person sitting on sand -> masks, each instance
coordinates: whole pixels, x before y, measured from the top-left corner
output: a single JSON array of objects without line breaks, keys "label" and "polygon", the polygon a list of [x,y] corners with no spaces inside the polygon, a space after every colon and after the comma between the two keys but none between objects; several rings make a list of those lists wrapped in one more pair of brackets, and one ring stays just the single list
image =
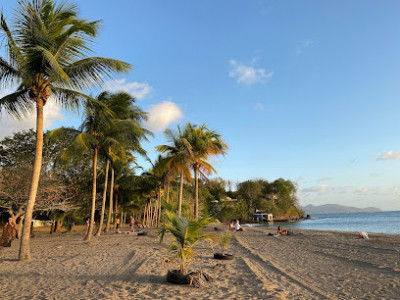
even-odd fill
[{"label": "person sitting on sand", "polygon": [[234,221],[231,221],[229,225],[229,230],[231,231],[235,231],[235,228]]},{"label": "person sitting on sand", "polygon": [[287,233],[287,229],[283,228],[285,227],[278,226],[278,230],[277,234],[280,235],[282,235],[286,236],[288,232]]},{"label": "person sitting on sand", "polygon": [[235,231],[244,231],[244,230],[243,226],[242,228],[239,222],[239,220],[237,220],[235,226]]},{"label": "person sitting on sand", "polygon": [[15,225],[12,218],[10,217],[8,221],[9,222],[5,224],[2,235],[0,238],[0,246],[9,247],[11,247],[11,243],[12,241],[15,237]]}]

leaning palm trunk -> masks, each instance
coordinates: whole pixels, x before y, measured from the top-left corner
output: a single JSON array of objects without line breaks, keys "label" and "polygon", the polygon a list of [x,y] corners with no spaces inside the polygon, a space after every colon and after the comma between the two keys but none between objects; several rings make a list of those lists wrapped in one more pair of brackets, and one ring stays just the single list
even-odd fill
[{"label": "leaning palm trunk", "polygon": [[183,188],[183,171],[180,176],[180,186],[179,190],[178,205],[178,215],[180,218],[181,214],[182,204]]},{"label": "leaning palm trunk", "polygon": [[113,220],[114,224],[113,222],[113,228],[116,229],[116,220],[118,216],[118,193],[116,193],[115,198],[115,205],[114,209],[115,213],[115,218]]},{"label": "leaning palm trunk", "polygon": [[195,175],[195,199],[194,212],[194,216],[197,221],[199,216],[199,212],[198,193],[198,169],[196,166],[194,171]]},{"label": "leaning palm trunk", "polygon": [[168,205],[169,201],[169,190],[170,184],[168,184],[170,183],[166,184],[166,202]]},{"label": "leaning palm trunk", "polygon": [[159,185],[158,196],[158,206],[159,204],[158,211],[157,228],[159,227],[160,222],[161,218],[162,204],[162,198],[161,200],[162,194],[162,189],[161,185]]},{"label": "leaning palm trunk", "polygon": [[143,218],[143,225],[147,225],[147,203],[144,205]]},{"label": "leaning palm trunk", "polygon": [[30,252],[30,234],[33,210],[36,198],[42,161],[43,141],[43,109],[44,103],[42,99],[36,99],[37,118],[36,123],[36,144],[35,159],[33,169],[32,178],[28,201],[26,206],[25,219],[21,239],[19,254],[19,261],[26,261],[31,259]]},{"label": "leaning palm trunk", "polygon": [[91,214],[89,222],[89,228],[84,240],[90,241],[92,235],[94,224],[95,206],[96,194],[96,190],[97,170],[97,162],[98,148],[96,147],[94,148],[93,167],[93,178],[92,197],[92,201]]},{"label": "leaning palm trunk", "polygon": [[106,232],[107,234],[109,231],[111,222],[113,211],[113,201],[114,183],[114,168],[112,168],[111,171],[111,180],[110,191],[110,195],[109,212],[107,221]]},{"label": "leaning palm trunk", "polygon": [[100,236],[101,234],[102,227],[104,220],[104,215],[106,202],[106,198],[108,181],[108,177],[109,165],[110,161],[108,160],[107,159],[105,174],[105,179],[103,195],[102,207],[101,211],[101,215],[99,224],[96,236]]},{"label": "leaning palm trunk", "polygon": [[150,227],[151,211],[151,203],[149,202],[147,207],[146,218],[146,226],[149,227]]}]

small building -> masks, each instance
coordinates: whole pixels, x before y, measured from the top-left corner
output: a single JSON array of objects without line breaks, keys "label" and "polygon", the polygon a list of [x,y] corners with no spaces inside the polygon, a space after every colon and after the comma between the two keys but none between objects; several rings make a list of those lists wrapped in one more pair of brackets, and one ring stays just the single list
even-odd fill
[{"label": "small building", "polygon": [[263,222],[273,222],[273,214],[269,213],[263,213],[259,212],[254,214],[253,219],[254,221]]}]

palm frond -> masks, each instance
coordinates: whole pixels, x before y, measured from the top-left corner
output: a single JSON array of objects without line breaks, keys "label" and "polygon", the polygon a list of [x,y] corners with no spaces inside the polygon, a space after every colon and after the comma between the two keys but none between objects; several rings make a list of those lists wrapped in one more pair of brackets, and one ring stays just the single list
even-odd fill
[{"label": "palm frond", "polygon": [[120,72],[125,72],[129,71],[133,67],[129,64],[118,60],[99,57],[89,57],[91,58],[86,58],[73,63],[65,68],[65,73],[69,76],[70,80],[69,85],[74,88],[84,89],[93,85],[98,84],[103,82],[105,78],[110,78],[113,73]]},{"label": "palm frond", "polygon": [[5,112],[19,119],[23,118],[25,116],[33,110],[34,106],[34,102],[29,98],[28,92],[24,87],[20,87],[17,91],[5,96],[0,99],[0,108],[4,108]]}]

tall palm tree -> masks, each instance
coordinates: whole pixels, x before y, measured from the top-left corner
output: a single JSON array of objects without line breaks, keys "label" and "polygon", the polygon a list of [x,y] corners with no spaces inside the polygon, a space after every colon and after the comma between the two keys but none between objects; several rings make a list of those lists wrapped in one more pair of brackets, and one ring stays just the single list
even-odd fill
[{"label": "tall palm tree", "polygon": [[170,175],[168,168],[166,166],[167,160],[166,158],[159,155],[154,163],[154,164],[149,160],[152,165],[152,169],[148,172],[153,178],[156,183],[157,192],[156,211],[156,217],[157,215],[156,221],[156,225],[158,228],[160,221],[161,217],[162,199],[162,188],[164,184],[168,179]]},{"label": "tall palm tree", "polygon": [[36,148],[31,185],[26,208],[24,227],[20,245],[19,260],[30,260],[30,227],[36,196],[41,166],[43,143],[43,109],[52,94],[53,99],[69,109],[77,109],[82,100],[95,100],[81,92],[94,84],[98,84],[115,72],[125,72],[132,67],[128,64],[117,60],[99,57],[86,57],[91,51],[91,43],[98,33],[99,21],[92,22],[78,18],[77,7],[67,2],[56,3],[52,0],[21,0],[12,21],[12,28],[9,27],[2,13],[0,20],[0,32],[5,42],[6,58],[0,57],[0,82],[4,85],[18,85],[16,91],[0,99],[0,106],[10,114],[19,118],[36,106]]},{"label": "tall palm tree", "polygon": [[[145,112],[135,105],[135,100],[131,95],[122,92],[113,94],[108,92],[104,92],[99,95],[97,99],[106,106],[114,115],[114,121],[115,126],[110,127],[108,131],[103,132],[103,137],[109,141],[107,144],[112,144],[119,146],[116,149],[110,146],[106,149],[102,149],[103,156],[106,158],[106,167],[104,188],[100,223],[96,235],[96,236],[100,236],[104,219],[108,174],[108,169],[111,161],[112,174],[115,172],[114,167],[116,160],[123,161],[128,157],[127,154],[135,152],[145,156],[147,152],[141,147],[141,142],[143,139],[147,141],[147,135],[153,135],[150,131],[142,127],[142,123],[147,117]],[[131,163],[134,162],[134,158],[130,155],[127,162]],[[106,230],[108,233],[110,216],[107,225]],[[110,193],[110,198],[111,200],[114,194]],[[111,190],[112,192],[114,190],[112,185]],[[122,149],[119,145],[123,145]],[[114,181],[112,177],[111,181]],[[112,204],[110,201],[110,207]]]},{"label": "tall palm tree", "polygon": [[190,181],[191,179],[190,167],[191,155],[190,150],[190,146],[184,136],[182,130],[178,125],[178,131],[176,132],[168,129],[164,132],[166,137],[169,144],[167,145],[160,145],[156,147],[158,151],[162,152],[167,154],[166,158],[167,160],[166,166],[170,172],[170,177],[176,177],[176,174],[178,174],[180,178],[180,184],[178,198],[178,216],[181,216],[182,204],[183,185],[184,179]]},{"label": "tall palm tree", "polygon": [[194,126],[189,122],[184,126],[183,135],[185,140],[190,147],[191,162],[191,166],[194,172],[195,186],[194,216],[197,220],[199,216],[198,191],[198,180],[199,174],[203,176],[211,174],[212,172],[216,172],[212,165],[207,161],[211,156],[220,155],[220,154],[225,155],[228,147],[217,132],[209,129],[205,123],[199,126]]},{"label": "tall palm tree", "polygon": [[123,146],[114,139],[108,139],[104,136],[104,132],[110,131],[115,125],[113,118],[114,114],[108,110],[107,106],[95,104],[89,102],[85,104],[85,110],[84,119],[79,129],[69,128],[60,128],[52,130],[49,134],[49,138],[56,139],[61,136],[63,136],[67,133],[76,135],[72,143],[62,155],[61,160],[68,160],[72,157],[88,151],[93,151],[93,159],[92,202],[90,219],[88,231],[84,239],[86,240],[90,240],[92,235],[94,222],[95,204],[97,189],[97,165],[99,153],[102,149],[107,149],[112,147],[121,149],[120,153],[123,153]]}]

